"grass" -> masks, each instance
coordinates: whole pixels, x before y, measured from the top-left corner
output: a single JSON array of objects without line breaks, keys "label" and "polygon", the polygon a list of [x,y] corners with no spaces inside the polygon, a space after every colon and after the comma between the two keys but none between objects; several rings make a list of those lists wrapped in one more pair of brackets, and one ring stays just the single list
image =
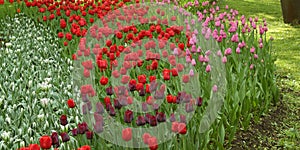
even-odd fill
[{"label": "grass", "polygon": [[[299,109],[300,105],[300,74],[299,70],[300,62],[300,25],[291,25],[283,23],[283,19],[280,0],[239,0],[238,2],[233,0],[220,0],[221,6],[223,8],[227,5],[231,8],[238,10],[240,15],[243,14],[247,17],[253,17],[257,16],[261,19],[266,18],[269,30],[267,35],[274,37],[273,46],[274,55],[277,59],[275,63],[277,67],[278,85],[281,90],[282,101],[270,108],[270,113],[263,117],[260,124],[256,125],[254,123],[249,131],[241,131],[242,133],[238,133],[236,136],[242,138],[241,134],[254,133],[248,136],[257,137],[255,143],[245,141],[246,143],[242,144],[241,139],[236,139],[236,144],[245,148],[250,148],[254,146],[253,144],[257,144],[261,148],[269,148],[298,149],[300,144],[300,125],[299,120],[300,113]],[[272,133],[266,135],[265,131],[270,130],[269,128],[272,128]],[[270,124],[266,123],[267,118],[271,120]],[[259,129],[262,125],[266,129]],[[283,110],[278,114],[278,110]],[[252,132],[257,130],[259,132]],[[279,120],[275,118],[280,118]]]}]

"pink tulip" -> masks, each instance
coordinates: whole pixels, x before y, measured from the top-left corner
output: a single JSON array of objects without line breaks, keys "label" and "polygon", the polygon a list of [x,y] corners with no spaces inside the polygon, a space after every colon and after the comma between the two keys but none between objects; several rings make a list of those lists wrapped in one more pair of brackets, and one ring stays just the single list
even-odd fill
[{"label": "pink tulip", "polygon": [[206,67],[206,72],[210,72],[211,70],[211,66],[208,64]]}]

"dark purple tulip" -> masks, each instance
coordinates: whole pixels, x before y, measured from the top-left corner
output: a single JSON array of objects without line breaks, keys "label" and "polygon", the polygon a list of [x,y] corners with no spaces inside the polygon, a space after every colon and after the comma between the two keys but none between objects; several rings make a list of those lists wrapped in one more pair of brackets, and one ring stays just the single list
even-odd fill
[{"label": "dark purple tulip", "polygon": [[126,110],[124,116],[124,122],[127,123],[131,123],[131,122],[133,119],[133,112],[130,110]]},{"label": "dark purple tulip", "polygon": [[180,115],[180,122],[182,123],[186,123],[186,116],[182,115]]},{"label": "dark purple tulip", "polygon": [[156,90],[158,85],[159,84],[155,81],[152,81],[150,84],[150,92],[152,92]]},{"label": "dark purple tulip", "polygon": [[137,120],[136,121],[137,126],[141,126],[146,124],[145,118],[142,116],[138,116]]},{"label": "dark purple tulip", "polygon": [[175,115],[172,113],[170,116],[170,122],[175,122],[176,120]]},{"label": "dark purple tulip", "polygon": [[[116,86],[117,92],[116,94],[119,95],[124,95],[126,91],[126,87],[124,86],[118,86],[117,88]],[[116,91],[115,90],[115,92],[116,92]]]},{"label": "dark purple tulip", "polygon": [[103,120],[103,116],[97,113],[94,113],[94,118],[96,122],[103,122],[104,124]]},{"label": "dark purple tulip", "polygon": [[84,127],[85,131],[88,131],[88,126],[86,122],[82,122],[82,126]]},{"label": "dark purple tulip", "polygon": [[165,92],[160,91],[156,91],[154,97],[156,99],[164,99],[165,94],[163,93]]},{"label": "dark purple tulip", "polygon": [[69,135],[66,133],[64,132],[60,134],[63,142],[68,142],[70,139]]},{"label": "dark purple tulip", "polygon": [[72,128],[72,132],[71,130],[73,136],[77,136],[78,132],[77,128],[73,129]]},{"label": "dark purple tulip", "polygon": [[160,122],[165,122],[166,121],[166,117],[164,113],[162,112],[160,112],[156,114],[157,121]]},{"label": "dark purple tulip", "polygon": [[106,107],[106,109],[108,112],[111,106],[111,103],[106,103],[105,105]]},{"label": "dark purple tulip", "polygon": [[89,100],[87,95],[85,94],[80,95],[82,96],[82,101],[84,102],[88,102]]},{"label": "dark purple tulip", "polygon": [[158,111],[160,105],[155,103],[152,105],[153,109],[153,110]]},{"label": "dark purple tulip", "polygon": [[94,131],[97,133],[99,133],[103,132],[103,123],[99,122],[96,122],[94,126]]},{"label": "dark purple tulip", "polygon": [[148,112],[148,104],[146,102],[142,102],[142,111],[146,112],[147,110]]},{"label": "dark purple tulip", "polygon": [[106,94],[108,95],[112,95],[114,92],[112,87],[111,86],[107,88],[106,89]]},{"label": "dark purple tulip", "polygon": [[60,124],[64,126],[68,124],[67,117],[66,115],[61,115],[60,120]]},{"label": "dark purple tulip", "polygon": [[87,131],[86,134],[87,139],[92,139],[93,137],[93,132],[91,131]]},{"label": "dark purple tulip", "polygon": [[134,84],[129,83],[128,86],[130,91],[135,91],[136,89],[136,85]]},{"label": "dark purple tulip", "polygon": [[150,126],[156,126],[157,125],[157,121],[156,117],[151,115],[149,118],[149,122]]},{"label": "dark purple tulip", "polygon": [[143,87],[140,91],[139,89],[139,96],[145,96],[146,92],[145,94],[145,89]]},{"label": "dark purple tulip", "polygon": [[146,123],[149,123],[149,119],[151,115],[147,113],[145,115],[145,119]]},{"label": "dark purple tulip", "polygon": [[119,101],[120,105],[125,106],[129,105],[128,104],[127,101],[127,97],[123,95],[119,95],[121,96],[118,96],[117,100]]},{"label": "dark purple tulip", "polygon": [[193,103],[189,102],[191,103],[186,103],[185,108],[187,113],[194,111]]},{"label": "dark purple tulip", "polygon": [[186,103],[190,102],[190,101],[192,98],[193,97],[189,94],[185,94],[183,98],[183,102]]},{"label": "dark purple tulip", "polygon": [[88,108],[87,104],[83,104],[82,107],[82,112],[84,115],[88,113]]},{"label": "dark purple tulip", "polygon": [[118,99],[114,99],[114,105],[115,109],[121,109],[122,107],[122,106],[119,101]]},{"label": "dark purple tulip", "polygon": [[52,144],[54,147],[59,147],[60,146],[58,133],[54,132],[53,132],[51,136]]},{"label": "dark purple tulip", "polygon": [[185,94],[184,92],[178,92],[178,95],[176,97],[176,102],[177,104],[181,103]]},{"label": "dark purple tulip", "polygon": [[87,101],[89,102],[86,102],[87,107],[90,112],[92,108],[92,104],[91,101]]},{"label": "dark purple tulip", "polygon": [[79,123],[77,129],[77,133],[80,134],[84,134],[87,129],[87,125],[83,123]]},{"label": "dark purple tulip", "polygon": [[110,104],[109,107],[109,115],[111,116],[115,116],[116,115],[115,110]]},{"label": "dark purple tulip", "polygon": [[104,112],[104,108],[101,102],[97,102],[96,105],[96,112],[100,114],[103,114]]},{"label": "dark purple tulip", "polygon": [[201,97],[198,97],[196,101],[197,106],[202,106],[203,100]]}]

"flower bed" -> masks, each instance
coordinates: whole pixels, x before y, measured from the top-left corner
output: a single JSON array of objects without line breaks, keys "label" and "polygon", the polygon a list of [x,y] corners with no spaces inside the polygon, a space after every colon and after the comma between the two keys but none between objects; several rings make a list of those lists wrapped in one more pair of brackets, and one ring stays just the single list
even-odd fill
[{"label": "flower bed", "polygon": [[[231,142],[236,131],[240,128],[247,128],[251,119],[256,119],[267,110],[270,103],[278,101],[278,91],[275,83],[274,68],[274,61],[271,56],[271,42],[266,35],[268,30],[267,23],[264,19],[240,17],[237,10],[225,8],[224,12],[213,2],[188,3],[185,8],[193,13],[188,12],[172,3],[156,4],[133,4],[129,1],[120,2],[114,1],[105,1],[101,3],[83,2],[48,2],[42,3],[24,1],[22,10],[36,21],[29,29],[41,29],[32,33],[22,22],[33,22],[22,15],[16,15],[20,20],[13,24],[9,19],[2,25],[3,29],[10,27],[3,35],[13,34],[17,37],[36,37],[35,44],[27,42],[27,38],[15,38],[6,36],[1,57],[8,54],[21,60],[23,66],[34,66],[32,70],[26,69],[27,73],[18,80],[20,73],[16,73],[15,68],[21,64],[10,64],[10,58],[2,60],[6,64],[12,66],[4,68],[3,80],[7,78],[9,73],[16,75],[11,82],[11,88],[7,82],[2,82],[5,91],[3,105],[6,110],[12,110],[9,118],[22,107],[30,112],[22,115],[35,117],[44,115],[44,120],[48,121],[49,126],[43,129],[39,128],[41,122],[32,123],[30,119],[22,126],[9,126],[1,131],[6,140],[2,142],[2,146],[17,148],[34,143],[39,143],[41,148],[48,148],[75,149],[84,145],[89,145],[93,149],[118,149],[124,146],[129,147],[157,149],[183,148],[188,149],[211,148],[220,147]],[[24,140],[25,145],[18,145],[8,138],[16,128],[29,129],[35,131],[16,135],[20,141]],[[42,104],[46,104],[51,97],[53,102],[45,106],[36,104],[37,99],[41,100]],[[26,89],[26,93],[20,92],[16,94],[10,91]],[[19,99],[23,100],[20,106],[15,103]],[[33,87],[34,95],[30,90],[29,83]],[[49,64],[47,68],[38,65]],[[31,82],[34,76],[39,79]],[[19,119],[15,118],[12,120],[19,123]],[[44,26],[49,26],[51,31],[47,30]],[[23,53],[30,58],[24,59]],[[6,119],[7,124],[11,123],[10,119]],[[21,87],[16,88],[14,82]],[[68,58],[73,58],[74,64]],[[27,84],[21,83],[26,79]],[[27,137],[34,137],[31,141]],[[119,10],[112,11],[113,7]],[[34,68],[39,69],[38,74]],[[7,117],[1,112],[3,118]],[[22,134],[24,139],[19,138]],[[43,69],[48,72],[43,73]]]}]

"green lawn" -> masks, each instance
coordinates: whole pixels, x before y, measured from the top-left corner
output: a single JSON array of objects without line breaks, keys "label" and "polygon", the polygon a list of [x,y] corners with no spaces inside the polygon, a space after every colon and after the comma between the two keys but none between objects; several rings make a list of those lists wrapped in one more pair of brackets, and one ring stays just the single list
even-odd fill
[{"label": "green lawn", "polygon": [[[269,148],[298,149],[300,144],[300,125],[299,121],[300,117],[300,71],[299,73],[300,65],[300,25],[294,26],[283,23],[283,19],[280,0],[220,0],[221,6],[223,8],[227,5],[231,8],[238,10],[240,15],[243,14],[247,17],[253,17],[257,16],[261,19],[266,18],[269,30],[267,35],[274,37],[273,46],[274,55],[277,59],[275,63],[277,67],[278,84],[282,92],[282,102],[272,107],[269,114],[264,118],[271,120],[270,128],[274,128],[273,134],[267,134],[263,132],[267,129],[254,129],[259,128],[265,123],[263,118],[260,125],[253,125],[253,128],[247,132],[254,133],[253,137],[257,139],[258,145],[265,148]],[[244,146],[249,148],[253,146],[250,142]],[[275,114],[278,110],[284,110],[280,113]],[[252,132],[257,130],[259,132]],[[279,122],[277,118],[279,118]]]}]

